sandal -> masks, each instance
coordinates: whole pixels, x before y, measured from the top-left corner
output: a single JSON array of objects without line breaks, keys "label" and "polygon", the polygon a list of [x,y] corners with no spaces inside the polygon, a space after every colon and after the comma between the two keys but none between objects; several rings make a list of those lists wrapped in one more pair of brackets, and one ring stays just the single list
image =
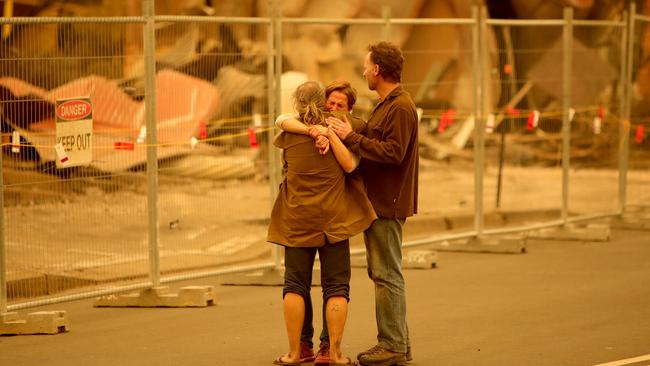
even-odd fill
[{"label": "sandal", "polygon": [[305,363],[314,362],[316,358],[316,356],[314,353],[312,348],[305,342],[301,341],[300,345],[301,349],[300,361],[301,363]]},{"label": "sandal", "polygon": [[357,362],[348,357],[346,357],[346,362],[344,363],[340,363],[330,362],[329,366],[330,365],[335,366],[343,366],[354,365],[358,365]]},{"label": "sandal", "polygon": [[284,366],[300,366],[301,364],[301,362],[299,361],[295,362],[289,361],[283,361],[281,358],[285,356],[279,356],[278,358],[273,361],[273,365]]},{"label": "sandal", "polygon": [[321,342],[320,346],[319,344],[319,349],[314,360],[314,366],[326,366],[330,365],[329,348],[329,343],[325,342]]}]

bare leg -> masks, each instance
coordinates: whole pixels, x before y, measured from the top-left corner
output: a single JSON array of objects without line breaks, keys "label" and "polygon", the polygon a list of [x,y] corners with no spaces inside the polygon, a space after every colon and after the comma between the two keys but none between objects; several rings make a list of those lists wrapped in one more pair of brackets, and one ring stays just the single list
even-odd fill
[{"label": "bare leg", "polygon": [[300,341],[301,333],[305,312],[305,303],[303,297],[295,293],[288,292],[284,297],[284,312],[285,322],[290,349],[289,353],[282,358],[285,361],[296,362],[300,360],[301,351],[300,346]]},{"label": "bare leg", "polygon": [[342,363],[346,361],[346,358],[343,354],[341,347],[342,338],[348,311],[348,303],[346,298],[341,296],[334,296],[329,298],[327,302],[326,313],[327,324],[329,332],[330,342],[330,361],[337,363]]}]

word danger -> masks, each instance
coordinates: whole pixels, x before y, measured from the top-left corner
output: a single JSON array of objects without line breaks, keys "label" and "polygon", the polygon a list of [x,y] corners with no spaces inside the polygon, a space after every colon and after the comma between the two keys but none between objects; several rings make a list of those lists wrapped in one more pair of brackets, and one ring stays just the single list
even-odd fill
[{"label": "word danger", "polygon": [[82,119],[90,115],[92,110],[90,103],[80,100],[71,100],[63,103],[57,106],[56,111],[57,117],[63,120],[77,120]]},{"label": "word danger", "polygon": [[86,134],[68,135],[64,136],[60,136],[56,138],[56,142],[62,144],[66,152],[72,151],[73,149],[77,151],[84,150],[91,148],[91,141],[92,133],[84,133]]}]

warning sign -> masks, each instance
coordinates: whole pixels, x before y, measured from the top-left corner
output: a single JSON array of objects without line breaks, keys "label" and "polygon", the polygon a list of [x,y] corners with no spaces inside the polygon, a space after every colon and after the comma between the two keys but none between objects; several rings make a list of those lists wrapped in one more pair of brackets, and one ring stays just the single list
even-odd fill
[{"label": "warning sign", "polygon": [[92,105],[89,98],[71,98],[56,101],[56,144],[61,145],[65,152],[67,160],[57,159],[56,163],[58,168],[77,166],[88,166],[92,160],[92,133],[93,129],[92,110]]}]

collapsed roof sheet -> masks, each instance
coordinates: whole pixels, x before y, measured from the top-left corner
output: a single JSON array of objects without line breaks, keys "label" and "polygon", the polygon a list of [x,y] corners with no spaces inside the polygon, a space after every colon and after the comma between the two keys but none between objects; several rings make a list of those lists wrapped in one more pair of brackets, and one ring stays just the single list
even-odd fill
[{"label": "collapsed roof sheet", "polygon": [[[0,85],[12,93],[11,100],[3,96],[3,113],[7,122],[34,146],[43,161],[51,161],[55,159],[56,127],[53,113],[41,115],[37,120],[26,124],[18,120],[26,118],[23,114],[6,112],[7,106],[22,103],[29,109],[35,104],[44,101],[53,105],[59,99],[89,96],[93,105],[93,159],[91,166],[106,171],[119,171],[146,162],[146,146],[141,135],[142,127],[146,125],[144,102],[134,100],[122,91],[116,82],[97,76],[89,76],[71,82],[50,91],[45,91],[16,78],[0,78]],[[156,115],[158,151],[159,158],[186,152],[190,149],[190,138],[199,135],[199,126],[215,113],[219,105],[219,94],[216,88],[208,82],[171,70],[162,70],[156,76]],[[116,149],[116,143],[134,144],[132,150]]]}]

